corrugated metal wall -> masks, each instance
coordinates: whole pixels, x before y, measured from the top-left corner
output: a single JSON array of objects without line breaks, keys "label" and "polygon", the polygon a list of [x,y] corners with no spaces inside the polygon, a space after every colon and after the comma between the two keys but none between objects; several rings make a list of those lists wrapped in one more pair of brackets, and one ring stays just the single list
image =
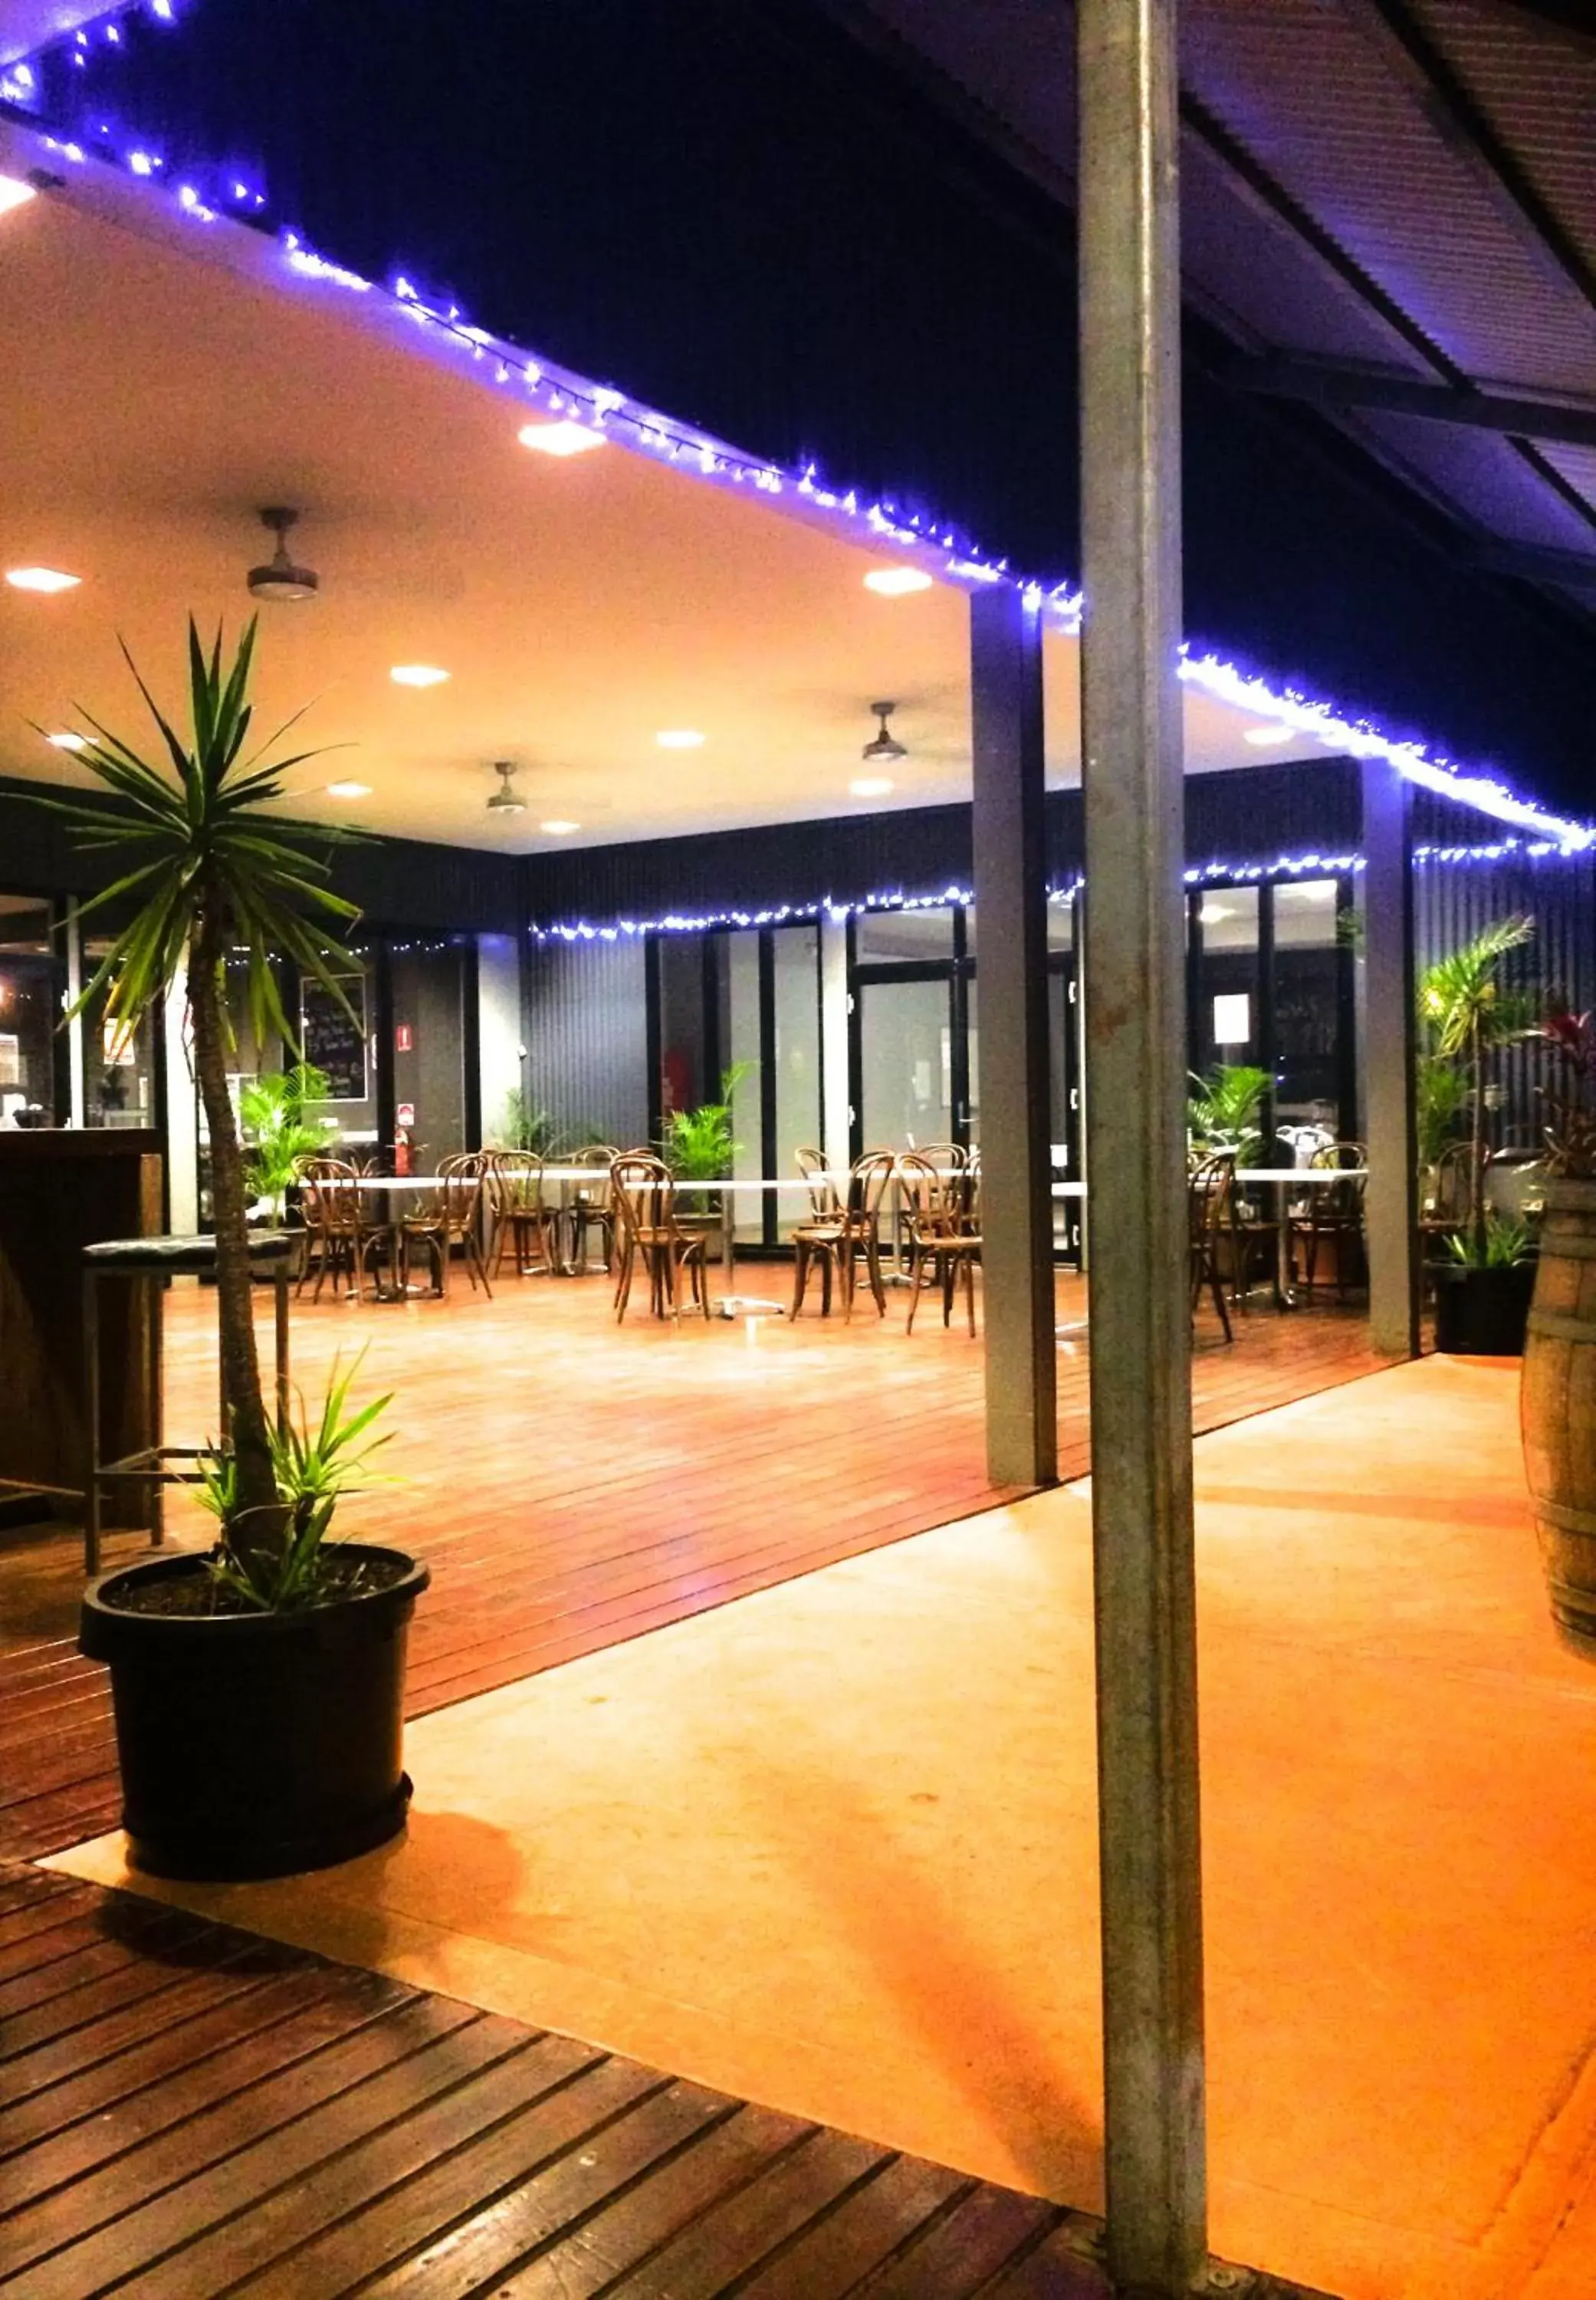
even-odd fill
[{"label": "corrugated metal wall", "polygon": [[628,1147],[647,1138],[647,1054],[644,951],[640,941],[544,944],[533,946],[528,965],[528,1091],[533,1107],[548,1110],[559,1129]]},{"label": "corrugated metal wall", "polygon": [[[1549,1005],[1556,1000],[1580,1012],[1596,1007],[1596,863],[1591,857],[1554,855],[1453,861],[1420,856],[1415,865],[1416,959],[1418,970],[1464,945],[1487,924],[1521,913],[1534,920],[1534,941],[1504,962],[1503,979],[1514,987],[1532,990]],[[1545,1076],[1545,1049],[1531,1040],[1500,1057],[1497,1072],[1507,1096],[1497,1121],[1499,1142],[1538,1143],[1542,1127],[1535,1090]]]}]

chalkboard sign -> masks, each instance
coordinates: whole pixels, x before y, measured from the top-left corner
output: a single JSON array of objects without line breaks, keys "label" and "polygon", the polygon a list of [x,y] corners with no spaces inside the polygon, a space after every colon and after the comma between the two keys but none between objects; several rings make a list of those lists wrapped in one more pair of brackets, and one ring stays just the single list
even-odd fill
[{"label": "chalkboard sign", "polygon": [[307,981],[301,986],[301,1038],[306,1062],[324,1072],[329,1080],[328,1099],[335,1102],[364,1102],[368,1096],[368,1044],[365,1022],[365,981],[362,975],[339,978],[338,987],[356,1019],[352,1020],[342,1001],[323,986]]}]

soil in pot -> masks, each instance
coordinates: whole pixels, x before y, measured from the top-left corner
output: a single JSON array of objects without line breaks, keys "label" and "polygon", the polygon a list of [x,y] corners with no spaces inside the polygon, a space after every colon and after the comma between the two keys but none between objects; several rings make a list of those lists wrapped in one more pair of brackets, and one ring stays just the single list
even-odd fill
[{"label": "soil in pot", "polygon": [[104,1576],[84,1595],[79,1649],[110,1666],[130,1860],[150,1873],[208,1882],[263,1878],[327,1866],[372,1848],[403,1829],[411,1789],[401,1765],[405,1656],[408,1623],[428,1570],[400,1553],[353,1543],[340,1546],[340,1564],[360,1574],[360,1592],[303,1612],[276,1614],[202,1612],[210,1587],[202,1561],[191,1555],[160,1559]]},{"label": "soil in pot", "polygon": [[1522,1356],[1524,1350],[1526,1324],[1535,1275],[1535,1263],[1531,1261],[1507,1267],[1478,1269],[1450,1264],[1435,1270],[1435,1347],[1441,1353],[1492,1356]]}]

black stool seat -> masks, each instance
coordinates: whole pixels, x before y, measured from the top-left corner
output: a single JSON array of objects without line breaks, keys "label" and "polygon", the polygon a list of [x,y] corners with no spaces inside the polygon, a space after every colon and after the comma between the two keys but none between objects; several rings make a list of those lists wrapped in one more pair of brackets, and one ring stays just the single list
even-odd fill
[{"label": "black stool seat", "polygon": [[[214,1275],[217,1261],[215,1238],[210,1234],[163,1235],[93,1243],[83,1249],[84,1266],[97,1272],[169,1275]],[[251,1234],[248,1246],[251,1262],[268,1266],[288,1260],[297,1242],[295,1234],[286,1231],[262,1231]]]}]

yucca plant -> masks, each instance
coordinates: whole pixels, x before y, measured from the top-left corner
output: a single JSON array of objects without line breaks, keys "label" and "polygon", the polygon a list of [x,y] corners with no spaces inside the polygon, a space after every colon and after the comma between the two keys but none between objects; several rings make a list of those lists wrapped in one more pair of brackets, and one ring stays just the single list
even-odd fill
[{"label": "yucca plant", "polygon": [[197,1079],[210,1135],[220,1361],[231,1421],[221,1443],[230,1465],[220,1558],[251,1579],[287,1553],[294,1512],[280,1493],[273,1438],[262,1395],[253,1319],[244,1152],[227,1084],[230,1035],[223,988],[227,955],[243,950],[248,1004],[257,1041],[274,1029],[292,1046],[296,1043],[271,970],[277,954],[345,1004],[337,976],[360,971],[360,962],[333,938],[358,917],[356,906],[329,891],[328,862],[311,846],[345,834],[307,829],[265,812],[287,795],[284,778],[317,752],[268,758],[300,713],[247,756],[256,625],[252,618],[229,662],[220,629],[207,654],[192,616],[187,625],[187,730],[181,735],[160,708],[124,644],[122,652],[160,738],[153,759],[83,711],[95,738],[75,755],[101,788],[97,793],[56,792],[39,801],[72,820],[84,844],[114,853],[129,866],[80,913],[131,903],[134,912],[71,1010],[79,1014],[104,995],[107,1019],[130,1030],[180,982],[186,985]]},{"label": "yucca plant", "polygon": [[1487,1245],[1484,1176],[1486,1071],[1498,1050],[1534,1033],[1539,1019],[1538,1004],[1531,992],[1509,988],[1501,979],[1503,960],[1534,938],[1534,920],[1525,915],[1514,915],[1486,926],[1468,942],[1426,969],[1418,985],[1418,1013],[1434,1056],[1459,1063],[1465,1078],[1469,1115],[1470,1157],[1468,1173],[1467,1222],[1475,1262],[1484,1264]]}]

